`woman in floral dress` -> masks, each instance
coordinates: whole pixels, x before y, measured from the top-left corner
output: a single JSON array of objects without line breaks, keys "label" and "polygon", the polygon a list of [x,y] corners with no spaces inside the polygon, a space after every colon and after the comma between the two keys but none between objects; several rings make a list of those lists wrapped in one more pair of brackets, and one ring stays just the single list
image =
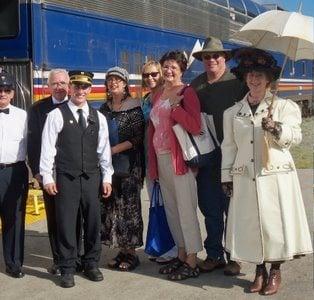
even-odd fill
[{"label": "woman in floral dress", "polygon": [[[107,102],[102,105],[100,110],[106,117],[108,121],[112,155],[114,169],[115,167],[115,157],[122,154],[128,158],[129,168],[129,172],[128,176],[122,176],[117,173],[118,164],[122,162],[118,158],[115,173],[113,176],[113,194],[108,200],[104,200],[102,207],[102,230],[101,235],[103,243],[112,247],[120,249],[116,257],[109,261],[108,267],[122,271],[130,271],[136,268],[140,263],[137,255],[135,249],[143,245],[142,232],[143,234],[143,223],[142,219],[140,194],[143,182],[143,163],[144,159],[143,150],[144,128],[144,119],[139,100],[135,100],[130,97],[128,85],[129,74],[124,68],[114,67],[107,71],[106,81],[105,82],[107,94]],[[114,126],[116,130],[114,133]]]}]

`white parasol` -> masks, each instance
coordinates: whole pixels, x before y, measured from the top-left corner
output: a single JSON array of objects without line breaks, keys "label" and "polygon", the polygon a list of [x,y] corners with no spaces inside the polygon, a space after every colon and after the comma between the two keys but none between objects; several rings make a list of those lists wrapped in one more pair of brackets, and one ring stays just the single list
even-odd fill
[{"label": "white parasol", "polygon": [[233,37],[234,38],[251,43],[254,47],[265,50],[269,50],[281,52],[291,59],[293,60],[308,59],[314,59],[314,26],[313,17],[303,15],[297,12],[291,12],[276,10],[271,10],[260,15],[253,19],[241,28]]},{"label": "white parasol", "polygon": [[[293,60],[308,59],[314,60],[314,26],[313,17],[303,15],[298,12],[291,12],[276,10],[271,10],[260,15],[253,19],[241,28],[238,32],[234,34],[233,38],[250,43],[255,47],[261,49],[275,51],[283,53],[285,57],[280,76],[281,76],[286,64],[288,58]],[[266,169],[269,169],[270,162],[269,153],[269,146],[267,136],[265,133],[265,144],[266,148],[264,152],[263,163]],[[271,116],[273,100],[269,108],[268,116]],[[274,96],[277,92],[277,89],[274,94]]]}]

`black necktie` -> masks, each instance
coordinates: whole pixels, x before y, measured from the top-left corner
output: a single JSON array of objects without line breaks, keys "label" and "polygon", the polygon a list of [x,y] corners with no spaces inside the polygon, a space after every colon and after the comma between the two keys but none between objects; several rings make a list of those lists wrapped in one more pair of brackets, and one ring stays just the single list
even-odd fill
[{"label": "black necktie", "polygon": [[77,111],[79,115],[78,123],[81,129],[84,130],[86,129],[86,123],[85,119],[83,115],[83,111],[82,109],[78,109]]},{"label": "black necktie", "polygon": [[0,113],[10,114],[9,113],[9,108],[5,108],[7,109],[0,109]]}]

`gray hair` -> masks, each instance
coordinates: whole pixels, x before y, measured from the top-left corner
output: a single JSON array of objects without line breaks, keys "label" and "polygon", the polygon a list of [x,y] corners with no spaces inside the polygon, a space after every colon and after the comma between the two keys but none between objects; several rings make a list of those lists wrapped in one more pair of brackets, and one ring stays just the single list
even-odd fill
[{"label": "gray hair", "polygon": [[68,83],[70,81],[68,73],[65,69],[52,69],[49,73],[47,83],[49,85],[53,76],[60,73],[64,74],[67,79]]}]

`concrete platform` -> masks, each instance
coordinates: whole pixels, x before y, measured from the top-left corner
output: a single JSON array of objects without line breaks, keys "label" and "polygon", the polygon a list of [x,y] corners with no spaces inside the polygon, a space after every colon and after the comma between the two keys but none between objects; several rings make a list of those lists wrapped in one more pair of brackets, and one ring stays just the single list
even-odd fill
[{"label": "concrete platform", "polygon": [[[2,256],[2,245],[0,252],[0,299],[116,299],[208,299],[253,299],[264,298],[261,296],[247,293],[247,289],[254,276],[255,266],[248,264],[244,264],[240,275],[236,277],[225,277],[222,270],[216,271],[209,274],[202,274],[199,278],[187,280],[182,282],[171,282],[166,280],[164,276],[158,274],[158,264],[149,261],[142,248],[138,250],[141,262],[141,266],[131,273],[123,273],[107,269],[106,263],[116,252],[103,246],[103,250],[100,264],[105,280],[97,283],[91,282],[86,279],[80,274],[75,276],[76,287],[69,289],[64,289],[58,286],[58,278],[48,274],[46,270],[52,263],[45,221],[41,221],[27,226],[26,234],[25,257],[24,269],[26,276],[22,279],[13,279],[4,274],[5,268]],[[282,268],[282,274],[283,280],[280,292],[270,298],[275,299],[313,299],[313,255],[304,258],[285,263]],[[313,233],[313,170],[300,170],[299,174],[310,228]],[[146,226],[149,206],[147,193],[143,191],[142,204],[143,218]],[[203,217],[199,214],[200,223],[203,237],[206,237],[203,223]],[[199,256],[204,259],[206,253],[203,251]]]}]

